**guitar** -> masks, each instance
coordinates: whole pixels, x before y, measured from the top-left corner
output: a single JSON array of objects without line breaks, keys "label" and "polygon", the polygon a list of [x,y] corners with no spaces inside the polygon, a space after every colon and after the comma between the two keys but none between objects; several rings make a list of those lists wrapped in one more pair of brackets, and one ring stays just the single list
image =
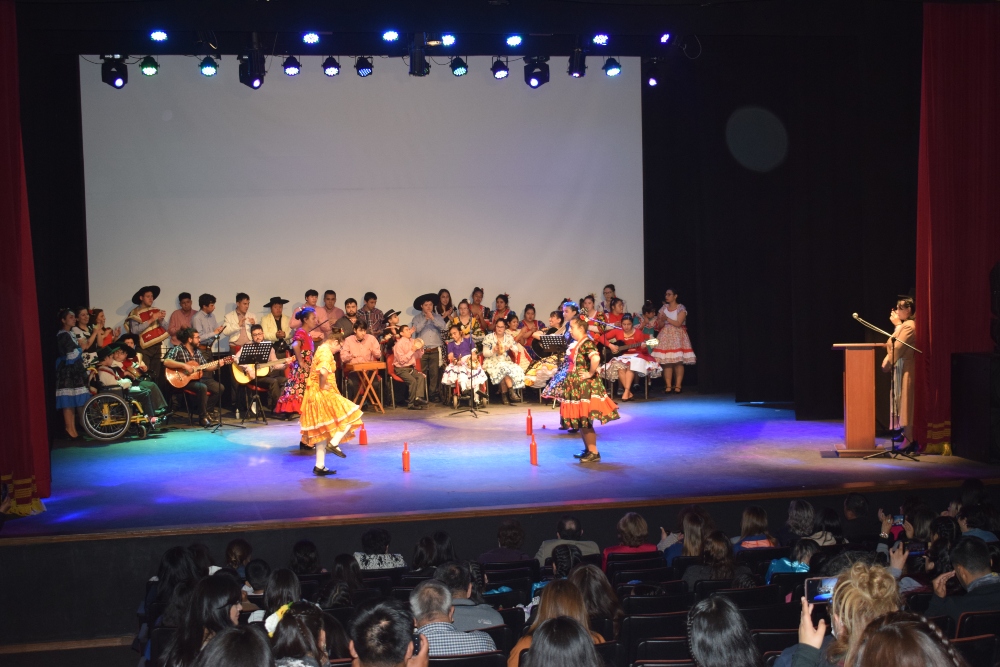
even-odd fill
[{"label": "guitar", "polygon": [[233,358],[232,356],[221,359],[206,364],[190,367],[194,372],[189,375],[178,369],[165,368],[165,376],[170,385],[178,389],[182,389],[192,381],[202,378],[204,370],[213,370],[221,365],[232,363]]},{"label": "guitar", "polygon": [[[255,364],[247,364],[247,366],[256,367],[254,372],[256,377],[262,377],[267,375],[271,367],[287,363],[291,364],[292,359],[285,358],[254,365]],[[247,384],[254,379],[244,371],[242,366],[234,363],[232,370],[235,381],[240,384]]]},{"label": "guitar", "polygon": [[[622,345],[615,343],[615,344],[618,349],[618,353],[611,353],[615,356],[620,356],[631,350],[646,346],[649,352],[656,347],[659,341],[655,338],[650,338],[646,340],[628,345]],[[610,352],[610,347],[603,344],[598,345],[602,347],[608,347]]]}]

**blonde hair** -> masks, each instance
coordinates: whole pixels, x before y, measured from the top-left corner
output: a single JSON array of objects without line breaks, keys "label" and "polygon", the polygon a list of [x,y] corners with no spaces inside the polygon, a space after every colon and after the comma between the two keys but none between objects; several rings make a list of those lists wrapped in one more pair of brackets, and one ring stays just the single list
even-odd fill
[{"label": "blonde hair", "polygon": [[580,589],[567,579],[550,581],[542,590],[537,616],[535,621],[529,630],[529,634],[533,633],[541,624],[547,620],[561,616],[567,616],[577,621],[585,628],[589,628],[589,618],[583,595]]},{"label": "blonde hair", "polygon": [[898,585],[895,579],[886,568],[879,565],[869,565],[863,562],[857,562],[840,575],[833,592],[830,607],[831,616],[838,618],[843,628],[827,650],[828,659],[832,662],[841,661],[848,653],[853,653],[866,627],[871,621],[888,613],[898,611],[900,607],[900,599]]},{"label": "blonde hair", "polygon": [[620,543],[625,546],[634,547],[638,547],[644,544],[648,536],[648,524],[642,516],[634,512],[628,512],[619,521],[617,525],[617,532]]}]

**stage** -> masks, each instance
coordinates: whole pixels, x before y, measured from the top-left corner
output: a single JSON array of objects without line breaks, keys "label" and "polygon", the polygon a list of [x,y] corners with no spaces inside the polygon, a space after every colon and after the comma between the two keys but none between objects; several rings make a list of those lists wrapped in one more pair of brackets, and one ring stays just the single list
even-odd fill
[{"label": "stage", "polygon": [[[126,440],[110,444],[60,443],[52,453],[53,493],[41,515],[6,522],[4,538],[125,532],[240,530],[292,525],[320,525],[377,520],[527,512],[553,510],[570,505],[576,510],[697,498],[719,500],[755,494],[794,492],[810,494],[822,489],[884,488],[892,484],[940,484],[966,477],[994,477],[997,470],[956,457],[922,456],[919,461],[840,459],[832,453],[842,437],[843,423],[795,421],[792,410],[736,404],[731,396],[685,394],[622,404],[622,419],[598,429],[602,464],[579,464],[571,455],[581,450],[581,437],[558,430],[558,412],[534,402],[515,406],[490,405],[490,414],[475,418],[436,406],[420,412],[399,409],[366,416],[369,445],[345,444],[346,461],[328,454],[327,465],[339,472],[325,479],[312,476],[313,454],[298,451],[298,423],[278,421],[215,433],[198,428],[179,428],[144,440]],[[538,466],[530,465],[524,418],[532,410],[538,449]],[[401,472],[403,442],[410,443],[411,473]]]}]

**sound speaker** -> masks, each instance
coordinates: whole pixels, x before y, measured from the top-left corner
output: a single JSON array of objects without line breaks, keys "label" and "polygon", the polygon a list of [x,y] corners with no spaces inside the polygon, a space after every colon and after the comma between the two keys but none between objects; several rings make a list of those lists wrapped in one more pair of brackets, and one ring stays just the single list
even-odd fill
[{"label": "sound speaker", "polygon": [[952,402],[951,429],[953,453],[957,456],[985,463],[1000,461],[1000,356],[986,353],[954,353],[952,357],[951,390]]}]

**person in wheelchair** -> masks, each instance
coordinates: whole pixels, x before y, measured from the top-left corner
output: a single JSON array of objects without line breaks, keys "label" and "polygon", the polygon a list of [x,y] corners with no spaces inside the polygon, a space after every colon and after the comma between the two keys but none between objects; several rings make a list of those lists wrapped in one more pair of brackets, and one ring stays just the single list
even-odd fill
[{"label": "person in wheelchair", "polygon": [[152,380],[148,374],[148,368],[142,360],[142,356],[138,350],[138,336],[131,334],[123,334],[116,342],[125,354],[125,358],[120,364],[114,361],[113,365],[122,369],[125,377],[132,379],[133,386],[138,386],[149,391],[151,403],[157,417],[161,418],[160,426],[164,426],[170,415],[170,406],[158,384]]},{"label": "person in wheelchair", "polygon": [[460,393],[471,393],[474,386],[477,390],[484,386],[487,381],[487,376],[480,364],[477,351],[471,335],[463,335],[462,327],[457,323],[451,325],[449,332],[450,340],[447,345],[447,351],[448,365],[445,370],[441,383],[447,388],[446,396],[450,397],[457,383]]},{"label": "person in wheelchair", "polygon": [[128,397],[137,401],[143,413],[148,419],[150,424],[155,427],[158,421],[150,390],[133,384],[132,378],[127,377],[122,367],[126,354],[123,347],[115,343],[101,348],[97,354],[98,363],[96,377],[101,390],[120,389],[127,393]]}]

